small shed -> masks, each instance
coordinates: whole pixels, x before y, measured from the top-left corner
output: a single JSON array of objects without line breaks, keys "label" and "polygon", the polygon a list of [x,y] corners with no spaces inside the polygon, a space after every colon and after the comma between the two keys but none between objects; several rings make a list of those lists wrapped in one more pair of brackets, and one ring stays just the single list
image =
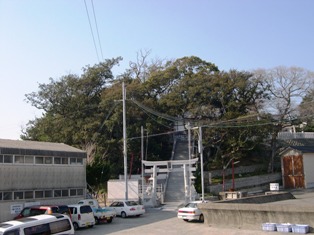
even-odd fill
[{"label": "small shed", "polygon": [[291,146],[286,149],[280,154],[281,158],[282,176],[283,183],[283,187],[286,189],[309,188],[314,188],[314,173],[313,169],[314,165],[314,146]]}]

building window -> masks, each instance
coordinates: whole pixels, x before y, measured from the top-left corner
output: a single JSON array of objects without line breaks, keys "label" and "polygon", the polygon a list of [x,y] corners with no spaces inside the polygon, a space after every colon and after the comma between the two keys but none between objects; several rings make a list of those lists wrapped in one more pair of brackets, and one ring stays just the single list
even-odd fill
[{"label": "building window", "polygon": [[33,193],[33,191],[25,191],[25,199],[33,199],[34,198]]},{"label": "building window", "polygon": [[0,155],[0,163],[3,163],[3,155]]},{"label": "building window", "polygon": [[24,163],[24,156],[20,155],[15,155],[14,162],[17,163]]},{"label": "building window", "polygon": [[46,157],[44,158],[45,164],[52,164],[52,157]]},{"label": "building window", "polygon": [[68,197],[69,195],[69,194],[68,190],[62,190],[62,197]]},{"label": "building window", "polygon": [[62,193],[61,190],[54,190],[54,197],[61,197],[62,194],[60,193]]},{"label": "building window", "polygon": [[70,189],[70,196],[76,196],[76,189]]},{"label": "building window", "polygon": [[43,164],[44,163],[43,158],[44,157],[35,157],[35,163],[38,164]]},{"label": "building window", "polygon": [[13,163],[13,156],[11,155],[4,155],[4,160],[3,158],[4,162],[5,163]]},{"label": "building window", "polygon": [[54,164],[61,164],[61,158],[59,157],[54,157]]},{"label": "building window", "polygon": [[83,159],[81,158],[70,158],[70,164],[75,164],[82,165],[83,163]]},{"label": "building window", "polygon": [[43,198],[44,196],[44,192],[42,191],[35,191],[35,198]]},{"label": "building window", "polygon": [[76,164],[76,158],[70,158],[70,164]]},{"label": "building window", "polygon": [[12,192],[3,192],[3,200],[12,200]]},{"label": "building window", "polygon": [[45,190],[44,194],[45,196],[45,198],[51,198],[53,194],[53,191],[51,190]]},{"label": "building window", "polygon": [[78,196],[82,196],[84,192],[84,190],[82,189],[77,189],[77,194]]},{"label": "building window", "polygon": [[62,158],[62,164],[63,164],[67,165],[68,163],[68,158]]},{"label": "building window", "polygon": [[24,192],[17,191],[19,192],[14,192],[14,200],[19,200],[24,199]]},{"label": "building window", "polygon": [[0,200],[2,200],[3,199],[2,192],[0,192]]},{"label": "building window", "polygon": [[33,164],[34,162],[33,158],[34,160],[34,157],[32,156],[25,156],[25,163],[28,164]]}]

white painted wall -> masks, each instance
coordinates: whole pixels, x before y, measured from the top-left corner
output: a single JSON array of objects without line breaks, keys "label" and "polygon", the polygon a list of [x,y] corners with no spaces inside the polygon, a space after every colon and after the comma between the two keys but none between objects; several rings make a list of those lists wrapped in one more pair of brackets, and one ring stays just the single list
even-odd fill
[{"label": "white painted wall", "polygon": [[305,187],[308,188],[314,188],[314,169],[313,171],[314,163],[314,153],[304,153],[303,156],[303,162],[305,178]]},{"label": "white painted wall", "polygon": [[10,165],[0,164],[0,187],[1,191],[8,190],[43,189],[68,188],[86,188],[86,178],[85,165],[76,166],[68,165],[64,166],[56,165],[20,165],[14,164]]},{"label": "white painted wall", "polygon": [[[124,200],[125,198],[125,181],[123,180],[110,180],[107,182],[108,190],[108,199],[109,203],[115,200]],[[128,179],[128,199],[138,201],[139,199],[139,191],[138,193],[139,184],[138,180],[134,180],[130,179],[129,181]]]},{"label": "white painted wall", "polygon": [[[29,164],[31,165],[23,164],[0,164],[0,191],[8,191],[45,190],[62,189],[79,188],[86,189],[86,161],[84,158],[84,164],[80,165],[37,165]],[[40,203],[41,205],[48,204],[52,205],[55,204],[61,205],[78,203],[77,202],[85,197],[85,189],[83,196],[78,196],[57,198],[37,199],[39,200],[31,199],[27,199],[4,201],[5,200],[0,201],[0,222],[11,220],[15,215],[11,213],[12,207],[20,208],[22,204],[22,208],[28,203]]]}]

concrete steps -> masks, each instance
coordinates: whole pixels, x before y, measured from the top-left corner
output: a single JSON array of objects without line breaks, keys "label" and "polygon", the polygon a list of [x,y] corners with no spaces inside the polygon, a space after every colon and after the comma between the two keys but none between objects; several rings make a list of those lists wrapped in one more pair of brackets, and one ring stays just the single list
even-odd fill
[{"label": "concrete steps", "polygon": [[[183,170],[182,172],[170,172],[169,175],[167,187],[165,195],[165,203],[169,204],[170,203],[178,203],[180,204],[185,201],[184,177],[184,175]],[[187,160],[188,158],[188,142],[186,141],[178,141],[176,146],[173,160]]]}]

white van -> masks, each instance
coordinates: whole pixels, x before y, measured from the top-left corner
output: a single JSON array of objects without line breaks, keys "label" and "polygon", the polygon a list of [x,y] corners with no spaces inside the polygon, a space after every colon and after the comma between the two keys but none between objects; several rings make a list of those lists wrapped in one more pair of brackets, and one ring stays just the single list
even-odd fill
[{"label": "white van", "polygon": [[74,228],[70,219],[67,215],[59,214],[45,214],[41,215],[22,218],[18,220],[13,220],[5,222],[0,223],[0,235],[25,235],[42,234],[49,235],[53,234],[60,235],[65,235],[74,234]]},{"label": "white van", "polygon": [[72,221],[74,228],[74,230],[77,230],[78,228],[87,227],[93,227],[95,224],[94,214],[92,209],[90,205],[74,204],[72,205],[68,205],[69,208],[71,212],[72,217]]}]

